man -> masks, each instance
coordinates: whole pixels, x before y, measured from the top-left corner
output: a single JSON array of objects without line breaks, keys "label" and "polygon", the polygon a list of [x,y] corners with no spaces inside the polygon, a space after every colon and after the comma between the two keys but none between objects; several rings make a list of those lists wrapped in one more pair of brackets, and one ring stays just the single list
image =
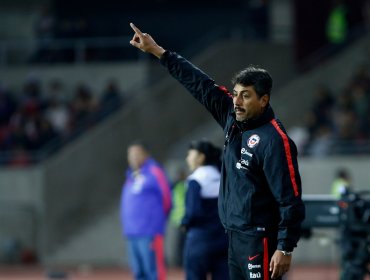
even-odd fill
[{"label": "man", "polygon": [[301,197],[301,183],[297,160],[297,150],[295,144],[287,135],[280,121],[276,119],[269,103],[272,84],[272,79],[266,70],[250,67],[238,73],[233,80],[233,92],[229,93],[226,88],[219,86],[207,75],[177,54],[166,50],[157,44],[149,34],[143,33],[136,27],[130,24],[135,33],[130,43],[134,46],[159,58],[161,63],[166,67],[172,76],[185,86],[188,90],[213,116],[223,129],[225,134],[219,201],[219,215],[222,223],[229,235],[229,270],[231,279],[280,279],[290,268],[292,252],[300,237],[300,226],[304,218],[305,210]]},{"label": "man", "polygon": [[166,219],[171,207],[171,200],[170,185],[163,170],[155,160],[150,157],[147,149],[143,143],[137,142],[129,146],[127,152],[129,168],[126,175],[126,180],[123,186],[121,201],[121,217],[124,233],[127,238],[128,244],[128,249],[133,275],[136,280],[165,280],[165,271],[163,247],[163,238],[165,229]]}]

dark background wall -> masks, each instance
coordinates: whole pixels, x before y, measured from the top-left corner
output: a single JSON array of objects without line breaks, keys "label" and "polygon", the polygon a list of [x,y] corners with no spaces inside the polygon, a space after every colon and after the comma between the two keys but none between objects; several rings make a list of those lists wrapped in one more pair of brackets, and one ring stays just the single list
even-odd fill
[{"label": "dark background wall", "polygon": [[52,7],[58,19],[61,23],[58,32],[58,37],[68,37],[63,28],[68,21],[79,21],[84,27],[81,35],[88,37],[99,36],[124,36],[132,33],[128,23],[132,21],[143,28],[147,32],[152,34],[159,40],[172,48],[178,49],[182,49],[184,45],[189,45],[189,40],[195,40],[218,28],[228,28],[235,26],[243,28],[244,15],[243,10],[242,0],[234,0],[228,1],[220,0],[212,1],[208,0],[200,1],[191,0],[187,1],[150,1],[146,0],[142,1],[117,1],[109,0],[94,2],[88,2],[79,0],[70,2],[61,0],[54,0]]},{"label": "dark background wall", "polygon": [[[324,1],[320,0],[294,0],[294,38],[295,56],[297,61],[300,62],[307,58],[319,49],[327,45],[328,41],[326,35],[326,25],[329,14],[334,3],[339,1],[329,0]],[[342,0],[347,10],[347,19],[350,36],[358,31],[364,22],[363,8],[364,6],[365,0]]]}]

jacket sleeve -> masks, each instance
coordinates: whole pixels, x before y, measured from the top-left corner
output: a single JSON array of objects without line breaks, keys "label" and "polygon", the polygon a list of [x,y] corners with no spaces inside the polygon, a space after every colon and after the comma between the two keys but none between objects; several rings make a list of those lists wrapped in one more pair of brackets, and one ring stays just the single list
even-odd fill
[{"label": "jacket sleeve", "polygon": [[231,108],[232,110],[232,96],[225,87],[216,85],[214,81],[211,78],[198,68],[181,56],[173,52],[166,51],[161,58],[160,61],[168,70],[170,74],[184,86],[213,116],[218,123],[223,127],[225,126],[228,113]]},{"label": "jacket sleeve", "polygon": [[277,248],[280,250],[292,251],[296,246],[301,234],[301,224],[305,216],[305,208],[301,196],[301,181],[298,168],[297,155],[297,150],[293,141],[280,129],[275,137],[272,137],[270,144],[266,149],[263,167],[268,184],[273,195],[279,206],[280,214],[280,219],[278,231],[278,244]]}]

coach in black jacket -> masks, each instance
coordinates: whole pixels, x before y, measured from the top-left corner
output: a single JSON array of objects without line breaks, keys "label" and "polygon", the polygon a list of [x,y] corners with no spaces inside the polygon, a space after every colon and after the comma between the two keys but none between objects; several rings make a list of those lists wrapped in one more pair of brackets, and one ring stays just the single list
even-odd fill
[{"label": "coach in black jacket", "polygon": [[172,76],[185,86],[196,99],[205,106],[224,130],[225,136],[219,204],[219,214],[221,221],[229,235],[229,267],[231,279],[281,279],[282,275],[288,271],[291,263],[292,252],[300,237],[300,226],[304,218],[305,210],[301,197],[301,183],[297,160],[297,150],[295,144],[287,135],[280,121],[275,118],[273,110],[269,104],[272,80],[267,71],[259,68],[249,67],[238,73],[233,80],[233,92],[229,93],[226,88],[216,85],[212,79],[178,54],[165,50],[157,44],[149,34],[141,32],[138,28],[131,24],[135,33],[130,43],[143,51],[155,55],[168,70]]}]

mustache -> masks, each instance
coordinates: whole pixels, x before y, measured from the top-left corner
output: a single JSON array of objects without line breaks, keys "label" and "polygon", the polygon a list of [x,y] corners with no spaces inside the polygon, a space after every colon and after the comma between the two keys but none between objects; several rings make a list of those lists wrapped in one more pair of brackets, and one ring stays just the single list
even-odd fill
[{"label": "mustache", "polygon": [[245,112],[245,109],[241,107],[237,106],[235,106],[234,109],[234,111],[238,111]]}]

